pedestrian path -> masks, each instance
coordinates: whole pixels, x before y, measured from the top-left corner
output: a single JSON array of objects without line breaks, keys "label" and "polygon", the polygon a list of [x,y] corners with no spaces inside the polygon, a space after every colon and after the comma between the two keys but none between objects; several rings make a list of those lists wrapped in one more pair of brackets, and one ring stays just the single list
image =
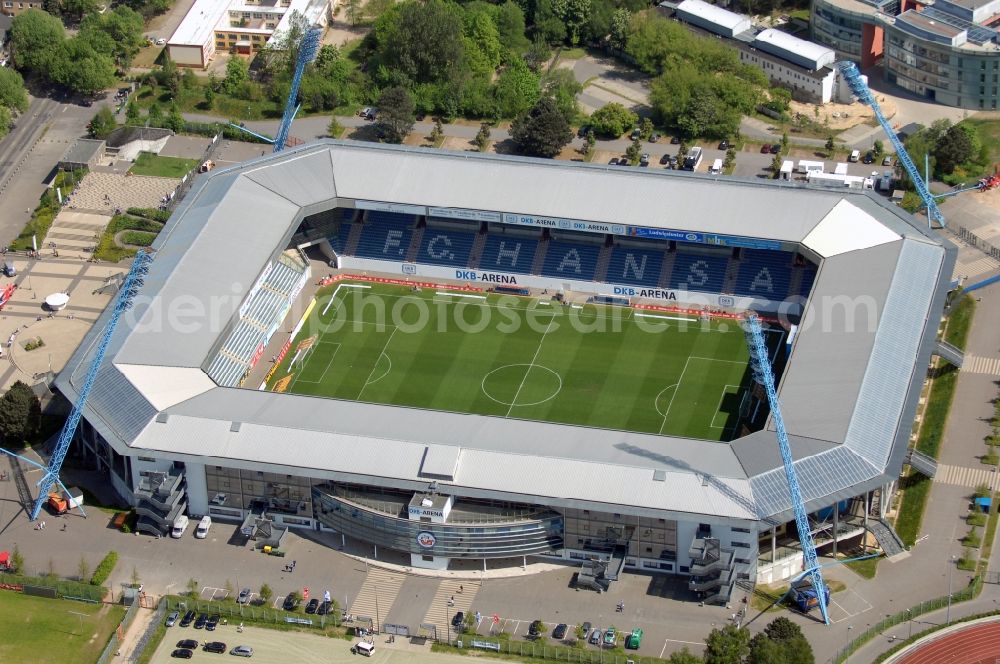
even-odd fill
[{"label": "pedestrian path", "polygon": [[955,277],[965,276],[969,280],[974,280],[978,276],[993,272],[1000,269],[1000,262],[989,256],[983,255],[979,250],[970,248],[964,251],[960,254],[955,266],[953,273]]},{"label": "pedestrian path", "polygon": [[978,468],[939,464],[934,480],[946,484],[974,488],[982,484],[987,484],[994,490],[1000,489],[1000,473],[996,473],[993,466],[985,466]]},{"label": "pedestrian path", "polygon": [[1000,376],[1000,358],[994,357],[986,357],[978,355],[966,354],[963,364],[962,371],[965,372]]},{"label": "pedestrian path", "polygon": [[110,218],[102,214],[77,211],[62,208],[56,218],[45,238],[49,246],[43,248],[43,255],[48,253],[47,249],[54,243],[61,256],[67,258],[73,257],[78,258],[89,257],[98,243],[99,238]]},{"label": "pedestrian path", "polygon": [[[351,605],[349,612],[355,616],[365,616],[377,620],[388,615],[406,578],[404,574],[395,573],[384,569],[372,566],[369,570],[360,590]],[[376,625],[376,629],[380,629],[380,625]]]},{"label": "pedestrian path", "polygon": [[461,611],[468,615],[472,610],[475,597],[481,585],[479,581],[468,580],[464,581],[449,579],[441,582],[422,623],[436,625],[438,639],[446,638],[450,630],[451,621],[457,612]]}]

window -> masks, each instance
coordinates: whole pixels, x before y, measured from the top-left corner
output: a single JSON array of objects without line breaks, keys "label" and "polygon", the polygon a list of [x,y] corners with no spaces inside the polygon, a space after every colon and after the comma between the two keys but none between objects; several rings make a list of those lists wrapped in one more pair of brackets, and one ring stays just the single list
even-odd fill
[{"label": "window", "polygon": [[156,460],[155,458],[140,456],[138,458],[139,461],[150,462],[155,462]]},{"label": "window", "polygon": [[732,527],[731,530],[733,532],[744,533],[748,534],[752,531],[748,528]]},{"label": "window", "polygon": [[432,556],[422,555],[422,560],[426,562],[432,562],[434,561],[434,557]]},{"label": "window", "polygon": [[[238,35],[230,33],[228,36],[230,40],[234,40],[238,39]],[[264,473],[258,471],[258,476],[262,476],[263,474]]]}]

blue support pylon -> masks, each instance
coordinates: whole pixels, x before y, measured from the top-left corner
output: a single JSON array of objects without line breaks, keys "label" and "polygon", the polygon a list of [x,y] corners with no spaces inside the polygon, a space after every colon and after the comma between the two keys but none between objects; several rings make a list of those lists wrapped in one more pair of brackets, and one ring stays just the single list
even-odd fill
[{"label": "blue support pylon", "polygon": [[299,52],[293,77],[282,120],[275,138],[273,152],[279,152],[284,149],[292,122],[298,109],[297,99],[303,73],[305,68],[317,56],[322,31],[316,27],[312,27],[305,32],[299,45]]},{"label": "blue support pylon", "polygon": [[902,142],[888,120],[883,114],[879,105],[855,64],[849,61],[837,63],[842,74],[852,91],[861,102],[871,107],[877,120],[885,132],[896,152],[897,158],[906,171],[923,202],[927,210],[929,225],[932,221],[941,227],[945,225],[944,217],[937,205],[935,197],[929,190],[927,184],[907,152]]},{"label": "blue support pylon", "polygon": [[112,314],[105,327],[88,371],[75,403],[60,433],[55,449],[42,477],[37,484],[39,492],[30,516],[30,520],[36,520],[54,484],[59,483],[59,473],[80,420],[89,394],[95,382],[111,339],[122,314],[131,307],[135,296],[142,285],[153,255],[141,249],[137,254],[130,269],[125,278],[114,302]]},{"label": "blue support pylon", "polygon": [[755,313],[750,312],[744,322],[744,329],[755,381],[764,387],[770,407],[795,517],[796,524],[804,559],[804,574],[808,574],[817,597],[824,623],[829,624],[829,617],[827,607],[827,590],[819,568],[815,544],[811,532],[803,498],[797,477],[787,435],[775,386],[774,375],[764,339],[761,321]]}]

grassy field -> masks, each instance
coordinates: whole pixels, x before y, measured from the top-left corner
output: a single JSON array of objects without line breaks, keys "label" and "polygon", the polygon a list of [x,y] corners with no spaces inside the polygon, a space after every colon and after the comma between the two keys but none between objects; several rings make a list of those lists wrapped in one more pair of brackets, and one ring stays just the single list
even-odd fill
[{"label": "grassy field", "polygon": [[696,318],[589,305],[578,308],[523,297],[446,294],[432,290],[414,292],[405,287],[340,284],[319,292],[317,306],[267,387],[274,390],[405,406],[717,440],[730,438],[747,382],[747,352],[742,331],[733,321],[702,322]]},{"label": "grassy field", "polygon": [[165,157],[146,152],[140,152],[129,172],[135,175],[174,178],[180,179],[199,164],[198,160],[173,157]]},{"label": "grassy field", "polygon": [[0,594],[0,662],[30,662],[34,664],[92,664],[106,645],[111,633],[125,615],[122,607],[92,604],[73,601],[33,597],[3,590]]}]

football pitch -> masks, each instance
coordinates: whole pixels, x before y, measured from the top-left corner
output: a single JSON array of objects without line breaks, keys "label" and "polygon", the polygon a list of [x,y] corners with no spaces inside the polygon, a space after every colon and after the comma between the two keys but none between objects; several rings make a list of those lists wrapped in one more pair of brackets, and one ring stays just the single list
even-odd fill
[{"label": "football pitch", "polygon": [[710,320],[689,315],[592,305],[567,305],[547,299],[343,282],[318,291],[315,306],[266,386],[270,390],[392,405],[714,440],[731,439],[750,379],[744,334],[736,321]]}]

